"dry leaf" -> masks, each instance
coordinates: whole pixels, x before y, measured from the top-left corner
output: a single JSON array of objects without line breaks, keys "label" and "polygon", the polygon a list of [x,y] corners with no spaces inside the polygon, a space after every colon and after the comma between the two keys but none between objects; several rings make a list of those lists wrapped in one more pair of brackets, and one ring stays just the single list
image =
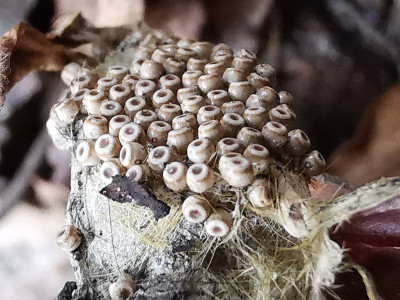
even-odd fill
[{"label": "dry leaf", "polygon": [[10,60],[12,48],[14,47],[14,40],[6,34],[0,40],[0,108],[4,103],[5,99],[5,95],[7,92],[9,88],[8,87],[10,82],[9,80],[9,76],[11,71],[10,64]]},{"label": "dry leaf", "polygon": [[[24,23],[19,24],[0,38],[0,108],[4,103],[6,94],[12,87],[17,82],[32,71],[60,71],[68,63],[72,61],[80,61],[84,59],[87,63],[99,62],[104,56],[108,52],[121,42],[126,35],[132,31],[132,28],[119,27],[101,28],[95,28],[79,14],[61,19],[63,21],[57,29],[47,35]],[[69,49],[91,43],[95,52],[96,60],[72,49]]]},{"label": "dry leaf", "polygon": [[359,129],[355,137],[338,150],[330,159],[330,167],[327,172],[343,178],[358,186],[383,177],[400,176],[400,125],[399,121],[400,111],[400,86],[395,86],[390,89],[379,99],[371,104],[367,110],[360,124]]},{"label": "dry leaf", "polygon": [[130,24],[134,24],[142,20],[143,20],[144,11],[145,7],[144,0],[87,0],[83,1],[79,0],[56,0],[56,16],[62,16],[81,12],[85,17],[88,20],[97,27],[104,27],[125,25]]},{"label": "dry leaf", "polygon": [[75,58],[82,55],[71,51],[64,46],[53,42],[47,38],[45,34],[24,23],[20,23],[0,38],[0,108],[4,103],[6,93],[11,89],[13,85],[25,76],[32,71],[60,71],[64,66]]},{"label": "dry leaf", "polygon": [[79,14],[62,17],[57,20],[57,25],[55,29],[46,36],[56,42],[65,45],[68,47],[78,47],[78,46],[90,43],[97,49],[98,53],[95,54],[101,59],[103,58],[106,53],[114,49],[126,36],[128,34],[132,32],[132,28],[128,27],[107,27],[101,28],[95,27],[78,13]]},{"label": "dry leaf", "polygon": [[100,192],[103,195],[117,202],[122,203],[131,203],[149,208],[153,213],[156,220],[164,217],[168,215],[170,211],[170,207],[164,202],[156,198],[152,192],[144,185],[135,181],[130,180],[127,176],[117,176],[113,176],[112,183],[103,188]]}]

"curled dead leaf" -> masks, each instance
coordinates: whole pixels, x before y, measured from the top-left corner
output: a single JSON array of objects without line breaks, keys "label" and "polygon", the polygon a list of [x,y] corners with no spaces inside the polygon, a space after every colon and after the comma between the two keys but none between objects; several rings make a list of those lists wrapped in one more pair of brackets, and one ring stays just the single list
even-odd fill
[{"label": "curled dead leaf", "polygon": [[120,26],[116,27],[96,27],[87,20],[79,13],[75,15],[69,15],[61,17],[57,20],[55,29],[46,36],[57,43],[62,44],[68,47],[77,47],[81,45],[91,43],[96,50],[100,60],[103,58],[106,53],[114,49],[128,34],[132,32],[132,28]]},{"label": "curled dead leaf", "polygon": [[55,43],[44,34],[36,29],[25,23],[20,23],[0,38],[0,107],[4,104],[6,94],[13,86],[17,82],[32,71],[59,71],[68,63],[79,58],[83,58],[82,53],[74,52],[63,45]]},{"label": "curled dead leaf", "polygon": [[0,107],[2,106],[5,100],[5,95],[8,89],[7,88],[9,84],[9,77],[11,70],[10,66],[10,62],[11,52],[15,44],[15,40],[10,36],[10,32],[7,32],[0,40]]},{"label": "curled dead leaf", "polygon": [[[96,28],[79,14],[63,19],[58,28],[49,34],[45,34],[25,23],[20,23],[0,38],[0,108],[4,103],[7,92],[20,80],[25,76],[32,71],[61,71],[65,65],[73,61],[78,62],[84,61],[88,64],[101,61],[107,53],[125,38],[128,33],[132,32],[132,28],[119,27],[101,28]],[[93,57],[85,55],[72,49],[85,44],[92,44],[95,53]]]}]

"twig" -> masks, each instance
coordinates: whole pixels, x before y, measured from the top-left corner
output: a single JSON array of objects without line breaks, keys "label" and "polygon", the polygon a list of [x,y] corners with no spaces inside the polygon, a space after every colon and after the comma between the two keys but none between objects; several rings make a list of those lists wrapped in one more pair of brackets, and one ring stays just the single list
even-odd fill
[{"label": "twig", "polygon": [[325,0],[324,2],[327,8],[340,26],[348,32],[353,32],[355,36],[359,36],[362,43],[360,46],[364,46],[377,56],[382,57],[389,56],[396,65],[400,62],[400,56],[398,51],[396,45],[382,35],[383,34],[371,26],[350,4],[343,0],[329,1]]},{"label": "twig", "polygon": [[282,40],[293,39],[293,32],[298,30],[298,21],[303,19],[308,16],[313,16],[323,24],[331,35],[334,41],[346,55],[352,57],[358,66],[362,69],[366,76],[371,76],[371,80],[377,81],[379,87],[385,87],[389,84],[391,84],[399,77],[400,52],[393,41],[386,37],[359,12],[353,3],[355,1],[339,0],[325,0],[317,1],[309,0],[299,1],[281,0],[274,3],[281,14],[282,28]]},{"label": "twig", "polygon": [[396,0],[383,0],[382,2],[381,0],[382,6],[380,12],[378,26],[378,30],[380,30],[382,32],[386,33],[390,20],[390,19],[392,12],[393,7]]},{"label": "twig", "polygon": [[13,178],[10,182],[2,192],[0,192],[0,218],[4,216],[7,212],[17,204],[26,188],[30,183],[30,179],[32,175],[44,159],[44,155],[43,154],[48,141],[48,134],[44,126],[41,131],[31,146],[27,155],[16,173]]}]

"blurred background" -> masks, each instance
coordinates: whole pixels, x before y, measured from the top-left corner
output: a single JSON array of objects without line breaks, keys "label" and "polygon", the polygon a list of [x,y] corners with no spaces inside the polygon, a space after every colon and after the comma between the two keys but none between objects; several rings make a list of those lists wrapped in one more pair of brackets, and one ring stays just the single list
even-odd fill
[{"label": "blurred background", "polygon": [[[395,0],[322,0],[318,1],[264,0],[83,0],[0,0],[0,36],[23,20],[43,32],[48,32],[54,23],[64,16],[80,12],[93,24],[100,27],[131,24],[144,19],[151,27],[169,30],[179,36],[226,43],[236,50],[246,48],[257,52],[259,61],[268,63],[275,67],[278,75],[277,90],[289,90],[294,96],[297,127],[303,129],[310,137],[314,148],[320,150],[328,162],[327,172],[344,178],[356,187],[384,176],[400,175],[400,88],[398,84],[400,56],[400,3]],[[31,73],[11,90],[0,113],[0,299],[48,299],[54,298],[68,280],[74,279],[66,254],[55,245],[55,233],[64,223],[64,212],[69,186],[69,154],[53,148],[44,126],[50,108],[64,88],[57,73]],[[365,265],[373,274],[378,286],[378,291],[388,299],[400,299],[387,277],[398,278],[400,268],[385,272],[396,264],[400,267],[400,215],[396,207],[387,222],[392,229],[390,243],[369,245],[366,239],[359,243],[367,246],[369,255],[361,255],[361,250],[352,254],[353,259]],[[346,274],[341,279],[362,299],[366,297],[359,279]],[[338,240],[346,240],[346,234],[338,234]],[[354,297],[343,292],[343,299]]]}]

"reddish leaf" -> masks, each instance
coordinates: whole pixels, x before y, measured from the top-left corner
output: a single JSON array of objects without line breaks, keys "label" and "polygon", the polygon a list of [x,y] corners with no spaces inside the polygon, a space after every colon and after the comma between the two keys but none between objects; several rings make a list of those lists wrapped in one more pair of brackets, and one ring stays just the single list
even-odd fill
[{"label": "reddish leaf", "polygon": [[358,214],[354,215],[350,221],[332,230],[331,234],[332,238],[339,242],[343,247],[348,249],[348,253],[353,261],[365,267],[371,273],[376,285],[378,293],[386,299],[400,299],[400,288],[397,281],[400,275],[400,196],[395,198],[382,204],[377,207]]}]

